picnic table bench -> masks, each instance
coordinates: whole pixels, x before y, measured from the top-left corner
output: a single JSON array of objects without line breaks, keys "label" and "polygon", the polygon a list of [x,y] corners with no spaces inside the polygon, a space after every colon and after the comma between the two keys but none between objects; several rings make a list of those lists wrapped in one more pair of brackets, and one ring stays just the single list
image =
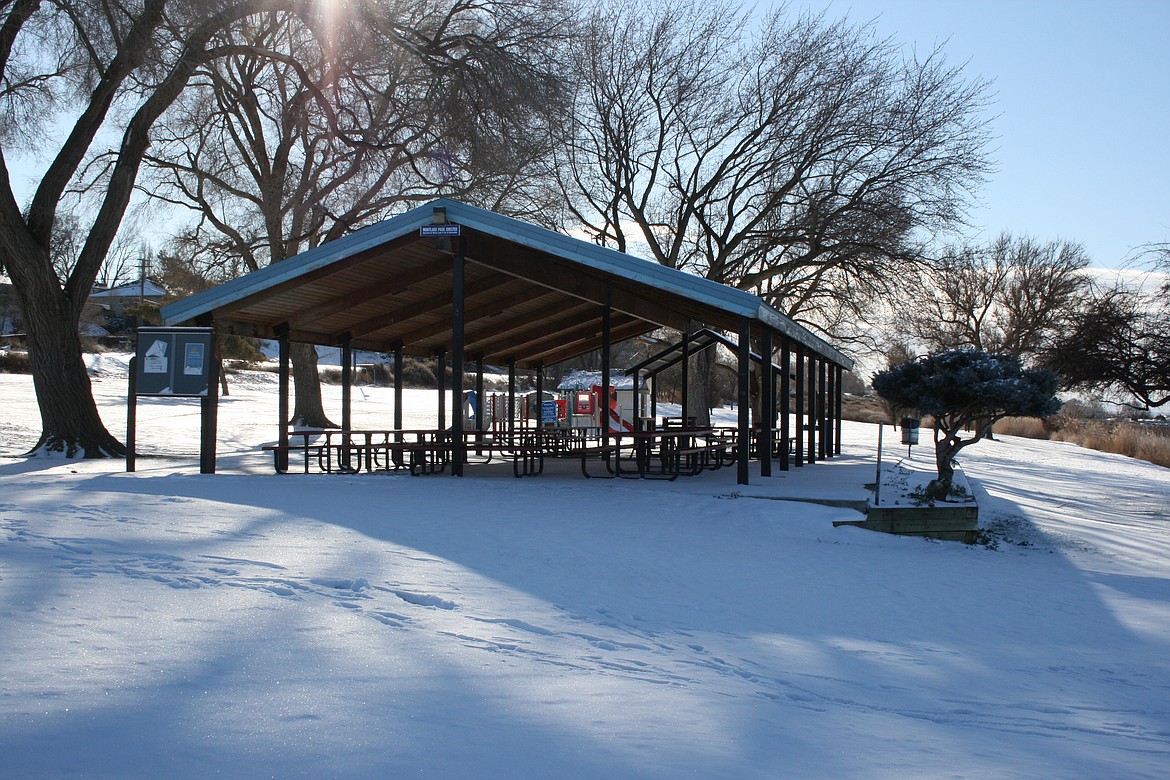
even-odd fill
[{"label": "picnic table bench", "polygon": [[[375,430],[303,429],[290,433],[289,444],[264,444],[261,449],[273,453],[277,473],[286,473],[288,455],[301,454],[303,473],[309,473],[314,465],[322,473],[370,473],[405,470],[414,476],[444,472],[451,459],[454,446],[450,430]],[[487,464],[497,455],[513,459],[513,474],[517,477],[540,475],[544,468],[544,447],[539,431],[519,431],[510,435],[490,434],[480,431],[465,431],[465,454],[482,457]]]},{"label": "picnic table bench", "polygon": [[[611,432],[612,443],[584,446],[575,451],[581,458],[581,472],[587,478],[630,478],[675,480],[680,476],[693,476],[706,469],[719,469],[733,458],[734,439],[718,429],[670,427],[671,428]],[[589,463],[600,458],[604,462],[607,474],[590,473]],[[623,459],[634,464],[633,468],[623,468]]]},{"label": "picnic table bench", "polygon": [[[581,472],[585,478],[613,478],[617,476],[614,465],[620,454],[619,452],[621,445],[617,443],[606,445],[599,444],[580,447],[577,451],[581,458]],[[607,474],[591,474],[588,469],[589,460],[599,457],[604,462]]]},{"label": "picnic table bench", "polygon": [[734,440],[717,434],[712,437],[701,441],[697,441],[689,446],[676,450],[675,457],[679,460],[678,467],[680,471],[685,467],[691,475],[695,475],[706,469],[716,470],[724,466],[726,461],[730,462],[734,456]]},{"label": "picnic table bench", "polygon": [[[584,478],[632,478],[672,480],[720,468],[734,459],[737,445],[735,429],[675,427],[611,432],[609,443],[603,443],[600,431],[525,429],[508,432],[464,430],[464,462],[490,463],[497,457],[511,459],[515,478],[543,474],[546,455],[579,457]],[[262,450],[273,453],[277,473],[289,472],[289,457],[301,456],[300,471],[349,474],[406,471],[415,476],[445,472],[456,448],[451,430],[375,430],[305,429],[290,432],[288,444],[263,444]],[[604,462],[604,474],[590,468],[597,460]]]},{"label": "picnic table bench", "polygon": [[466,452],[469,458],[472,454],[484,458],[483,463],[490,463],[496,454],[512,460],[514,474],[517,478],[542,474],[544,470],[544,459],[547,449],[543,432],[536,429],[523,429],[507,434],[489,434],[479,431],[465,431]]},{"label": "picnic table bench", "polygon": [[671,427],[657,430],[648,430],[618,433],[617,437],[631,439],[635,470],[622,470],[620,449],[615,459],[614,468],[616,475],[631,478],[676,480],[681,475],[694,476],[706,468],[719,468],[730,443],[714,429]]},{"label": "picnic table bench", "polygon": [[450,458],[451,443],[440,431],[342,431],[338,429],[303,429],[290,432],[288,445],[266,444],[260,449],[273,453],[277,473],[287,473],[288,455],[302,454],[303,473],[309,473],[313,464],[323,473],[348,473],[407,470],[413,475],[443,471]]}]

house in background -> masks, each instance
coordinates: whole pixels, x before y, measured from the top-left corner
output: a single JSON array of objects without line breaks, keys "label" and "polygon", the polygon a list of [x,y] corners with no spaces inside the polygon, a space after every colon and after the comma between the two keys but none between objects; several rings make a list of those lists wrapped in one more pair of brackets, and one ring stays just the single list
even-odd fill
[{"label": "house in background", "polygon": [[87,316],[82,319],[98,325],[113,334],[129,333],[139,322],[126,311],[144,303],[153,303],[160,307],[164,302],[166,290],[151,280],[146,280],[105,288],[96,287],[89,297],[87,303]]},{"label": "house in background", "polygon": [[147,280],[105,288],[98,285],[90,295],[89,302],[100,305],[112,316],[125,317],[127,308],[132,307],[144,302],[152,302],[161,306],[167,291],[151,280]]},{"label": "house in background", "polygon": [[[137,323],[126,311],[144,302],[151,302],[161,306],[164,302],[166,290],[148,279],[143,282],[136,282],[108,288],[97,286],[89,296],[79,329],[81,333],[99,339],[131,331]],[[23,325],[17,296],[12,283],[4,281],[0,283],[0,336],[23,333]]]}]

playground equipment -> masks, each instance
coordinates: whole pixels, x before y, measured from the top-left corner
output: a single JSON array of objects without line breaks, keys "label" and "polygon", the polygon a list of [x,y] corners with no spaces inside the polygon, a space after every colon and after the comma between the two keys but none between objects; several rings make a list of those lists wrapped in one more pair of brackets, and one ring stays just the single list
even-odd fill
[{"label": "playground equipment", "polygon": [[622,371],[611,372],[609,398],[603,401],[602,379],[600,371],[577,371],[569,374],[561,381],[557,388],[569,412],[563,423],[564,427],[583,428],[600,428],[605,424],[613,431],[633,431],[637,429],[638,420],[646,416],[649,408],[649,391],[644,381],[640,381],[638,387],[634,387],[634,381]]}]

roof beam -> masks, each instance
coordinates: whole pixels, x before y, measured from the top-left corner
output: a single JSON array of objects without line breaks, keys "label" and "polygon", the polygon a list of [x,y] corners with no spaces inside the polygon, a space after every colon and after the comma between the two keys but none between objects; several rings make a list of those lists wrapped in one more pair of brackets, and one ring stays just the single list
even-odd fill
[{"label": "roof beam", "polygon": [[[540,362],[546,365],[554,365],[564,361],[601,348],[601,339],[599,333],[591,338],[583,338],[570,342],[563,340],[556,342],[554,346],[541,352],[530,355],[526,358],[527,362],[534,363]],[[633,320],[627,323],[616,326],[611,325],[611,343],[617,343],[643,334],[656,327],[640,320]]]},{"label": "roof beam", "polygon": [[[541,289],[534,291],[529,286],[519,291],[500,298],[491,298],[479,305],[467,308],[465,318],[468,326],[473,326],[476,321],[489,317],[509,308],[551,295],[552,291]],[[426,340],[450,329],[450,322],[427,323],[412,330],[398,335],[397,338],[405,344]],[[511,277],[512,282],[520,281]]]},{"label": "roof beam", "polygon": [[290,326],[295,328],[310,324],[321,319],[382,297],[403,292],[412,285],[451,272],[452,257],[446,255],[394,276],[374,286],[345,293],[330,301],[296,312],[289,320]]},{"label": "roof beam", "polygon": [[535,284],[600,305],[610,304],[612,309],[663,326],[684,330],[690,314],[680,313],[647,300],[606,280],[594,278],[583,268],[566,266],[547,254],[536,258],[531,251],[521,248],[513,255],[506,257],[477,241],[469,253],[469,261],[511,274]]},{"label": "roof beam", "polygon": [[[477,344],[477,350],[487,354],[505,357],[514,355],[516,358],[531,362],[537,354],[548,350],[551,346],[591,339],[599,341],[601,324],[599,319],[574,320],[574,324],[559,330],[555,329],[541,328],[539,334],[522,334],[493,344],[490,349],[482,349]],[[615,317],[615,326],[629,327],[631,323],[629,315],[620,315],[620,319]],[[637,320],[633,320],[646,331],[656,326]]]},{"label": "roof beam", "polygon": [[[355,337],[364,336],[395,324],[404,323],[423,314],[433,314],[450,308],[452,301],[452,294],[449,288],[439,293],[410,303],[406,303],[386,313],[348,326],[347,330]],[[466,285],[465,292],[465,300],[513,282],[512,278],[506,274],[496,273]]]},{"label": "roof beam", "polygon": [[469,343],[474,343],[476,350],[486,353],[495,353],[497,349],[496,344],[507,341],[514,332],[522,328],[536,328],[543,335],[556,330],[563,321],[570,319],[576,324],[581,319],[574,314],[585,307],[595,310],[595,306],[589,302],[575,301],[566,305],[565,301],[561,300],[540,310],[517,316],[505,321],[486,323],[476,329],[476,333],[468,336]]}]

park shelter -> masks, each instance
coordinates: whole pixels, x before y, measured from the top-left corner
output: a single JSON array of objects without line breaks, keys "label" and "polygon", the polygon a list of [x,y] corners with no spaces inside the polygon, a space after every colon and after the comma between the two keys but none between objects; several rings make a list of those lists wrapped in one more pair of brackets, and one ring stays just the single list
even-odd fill
[{"label": "park shelter", "polygon": [[[762,371],[762,398],[809,398],[805,428],[818,439],[814,450],[825,458],[839,451],[841,372],[852,367],[851,359],[753,294],[453,200],[439,199],[163,308],[165,323],[213,326],[219,333],[277,340],[281,346],[281,438],[286,441],[289,342],[341,347],[344,356],[357,349],[449,359],[456,391],[465,388],[465,365],[487,362],[534,370],[600,349],[603,376],[610,375],[610,344],[666,327],[685,334],[699,326],[734,335],[739,365],[739,431],[743,442],[750,436],[749,376],[752,344],[764,355],[779,352],[781,365],[794,364],[796,388],[789,388],[789,372],[780,372],[781,387],[774,386],[774,371]],[[762,415],[755,435],[770,444],[774,438],[775,413]],[[739,482],[748,482],[749,449],[742,446],[737,465]],[[454,415],[454,441],[462,442],[462,415]],[[453,473],[462,474],[460,451],[453,456]],[[761,474],[771,474],[771,458],[761,458]],[[342,408],[342,428],[348,428],[348,409]]]}]

